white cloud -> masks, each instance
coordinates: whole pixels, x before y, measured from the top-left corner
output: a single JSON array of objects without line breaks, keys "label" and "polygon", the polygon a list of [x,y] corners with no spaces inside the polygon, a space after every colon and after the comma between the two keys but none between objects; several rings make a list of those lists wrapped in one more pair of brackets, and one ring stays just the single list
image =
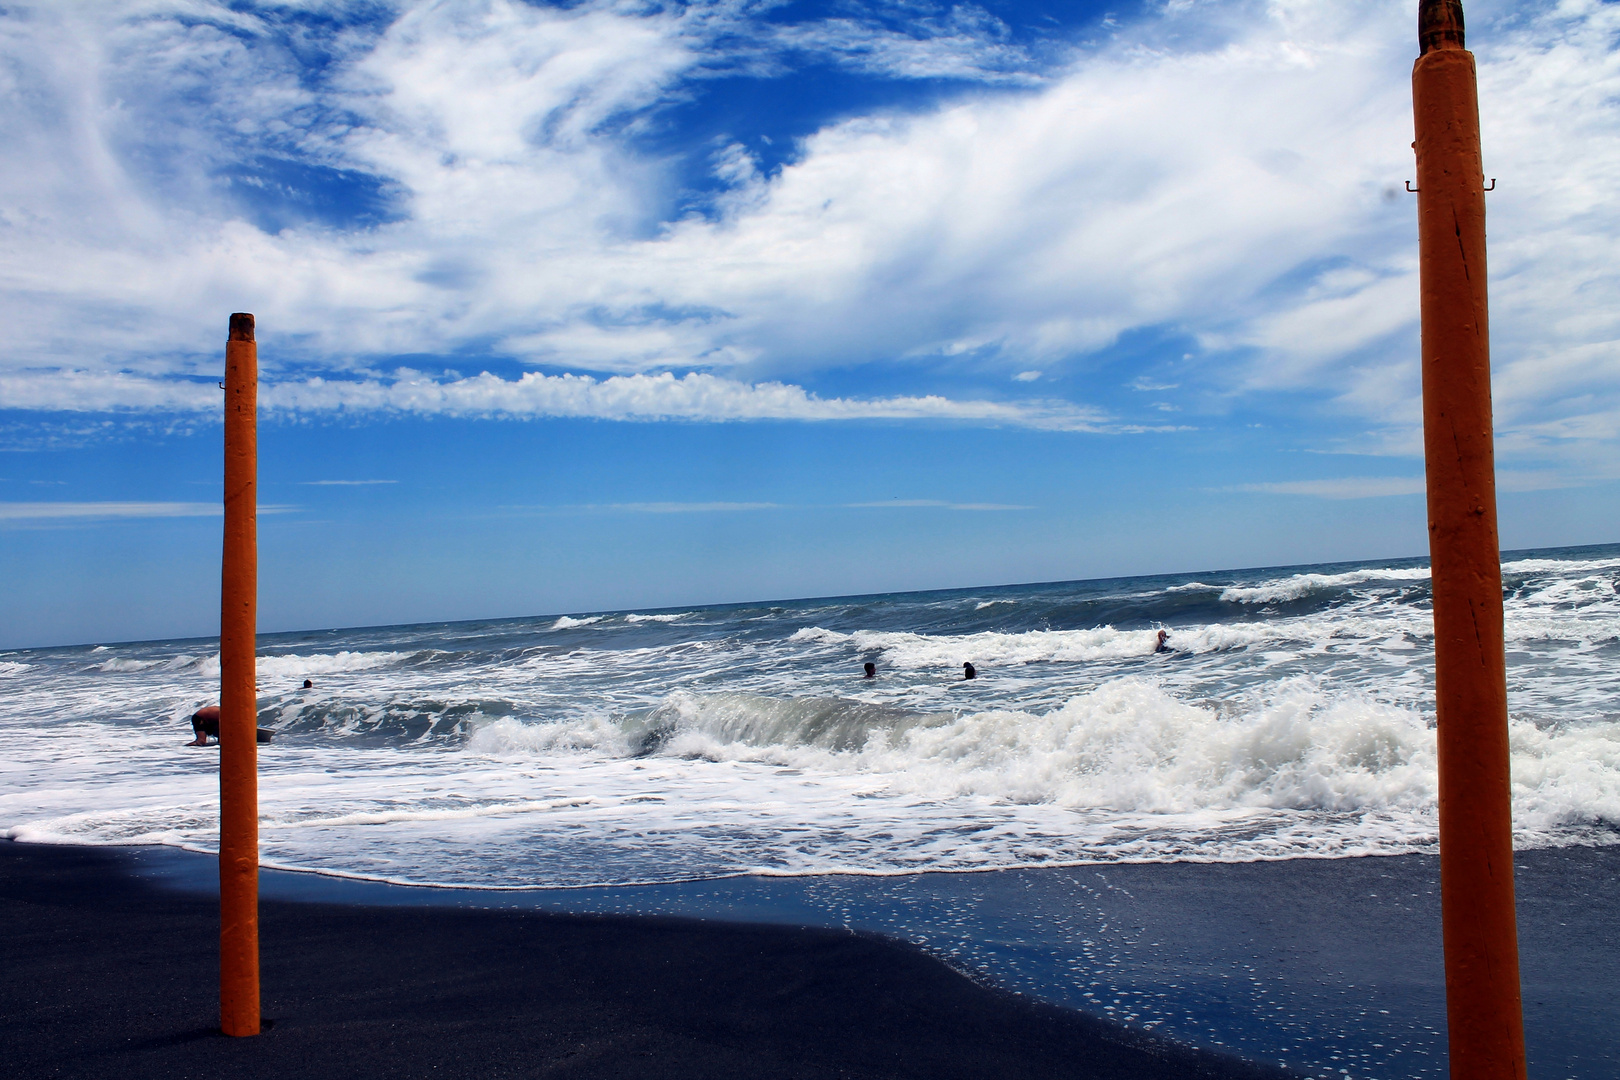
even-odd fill
[{"label": "white cloud", "polygon": [[[699,421],[786,420],[938,420],[1077,431],[1143,430],[1116,424],[1100,411],[1064,402],[1004,402],[955,400],[933,395],[862,399],[815,396],[799,386],[775,382],[752,384],[705,373],[614,376],[601,380],[587,375],[526,373],[510,381],[485,372],[471,377],[438,378],[403,369],[385,379],[341,380],[317,378],[294,382],[262,382],[258,397],[264,412],[445,415],[481,417],[580,417],[619,420],[673,419]],[[0,375],[0,405],[62,411],[105,411],[127,407],[217,413],[222,406],[217,386],[116,374],[71,373],[65,377],[35,373]]]},{"label": "white cloud", "polygon": [[[1353,477],[1245,484],[1219,489],[1227,491],[1339,499],[1354,499],[1399,496],[1422,495],[1426,490],[1424,476],[1410,477]],[[1592,475],[1575,478],[1547,471],[1499,470],[1496,476],[1497,490],[1507,492],[1540,491],[1615,478],[1613,473],[1607,476]]]},{"label": "white cloud", "polygon": [[70,369],[7,371],[0,367],[0,408],[25,410],[99,413],[118,411],[165,412],[195,412],[222,411],[224,394],[214,382],[203,383],[106,370],[92,371]]},{"label": "white cloud", "polygon": [[1238,485],[1222,490],[1296,496],[1308,496],[1331,499],[1354,499],[1422,494],[1426,491],[1424,477],[1352,477],[1312,480],[1262,483]]},{"label": "white cloud", "polygon": [[773,27],[768,33],[773,46],[825,55],[839,65],[893,77],[929,79],[968,79],[981,82],[1031,85],[1041,81],[1031,70],[1035,62],[1025,48],[1007,42],[1008,29],[1003,22],[973,4],[953,4],[941,12],[930,14],[918,4],[900,12],[907,33],[902,33],[871,19],[833,18],[817,23]]},{"label": "white cloud", "polygon": [[[336,38],[330,73],[310,80],[260,17],[207,1],[81,2],[0,14],[6,113],[0,120],[0,405],[21,409],[210,411],[225,313],[257,312],[271,409],[682,419],[920,417],[1119,431],[1092,409],[1044,402],[994,403],[905,394],[873,401],[817,397],[797,385],[824,368],[886,361],[988,365],[1005,378],[1051,371],[1135,328],[1167,326],[1195,335],[1213,353],[1139,389],[1201,381],[1228,395],[1305,391],[1382,430],[1367,442],[1410,449],[1416,391],[1413,208],[1399,183],[1411,175],[1409,73],[1415,46],[1409,2],[1378,0],[1169,5],[1052,70],[1010,45],[991,19],[962,7],[908,33],[839,21],[757,32],[740,2],[655,10],[598,0],[563,9],[496,0],[406,3],[386,33]],[[1590,0],[1471,8],[1471,44],[1479,57],[1488,173],[1502,179],[1490,202],[1498,417],[1506,453],[1563,467],[1572,443],[1612,456],[1620,411],[1620,313],[1613,304],[1620,176],[1620,8]],[[807,137],[796,162],[766,178],[738,146],[716,158],[730,186],[703,215],[672,220],[675,177],[668,159],[636,149],[657,104],[694,92],[683,80],[719,70],[778,71],[795,50],[890,75],[1020,81],[1017,92],[984,91],[928,111],[851,117]],[[387,179],[401,194],[402,217],[363,229],[255,227],[217,177],[252,155],[279,155]],[[355,376],[398,354],[449,354],[466,348],[617,378]]]}]

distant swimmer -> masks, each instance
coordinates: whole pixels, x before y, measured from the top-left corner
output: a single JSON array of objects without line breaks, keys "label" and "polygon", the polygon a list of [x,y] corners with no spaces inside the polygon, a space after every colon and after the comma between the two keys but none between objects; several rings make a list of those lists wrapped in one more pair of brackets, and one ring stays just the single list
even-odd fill
[{"label": "distant swimmer", "polygon": [[209,737],[218,738],[219,728],[220,709],[217,705],[200,708],[192,715],[191,720],[195,736],[194,741],[184,745],[193,746],[207,746]]},{"label": "distant swimmer", "polygon": [[1168,644],[1168,631],[1164,629],[1160,629],[1157,634],[1156,644],[1154,650],[1155,653],[1166,653],[1174,651]]},{"label": "distant swimmer", "polygon": [[314,685],[311,679],[304,680],[302,688],[305,689],[312,689]]},{"label": "distant swimmer", "polygon": [[864,664],[864,678],[875,678],[876,670],[875,663],[869,661]]},{"label": "distant swimmer", "polygon": [[968,680],[975,679],[977,674],[976,669],[973,664],[966,661],[963,665],[963,679]]}]

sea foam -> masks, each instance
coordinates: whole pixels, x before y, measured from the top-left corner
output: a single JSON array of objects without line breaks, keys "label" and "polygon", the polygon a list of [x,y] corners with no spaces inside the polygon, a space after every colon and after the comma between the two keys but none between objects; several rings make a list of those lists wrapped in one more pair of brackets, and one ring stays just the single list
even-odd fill
[{"label": "sea foam", "polygon": [[[736,874],[899,873],[1126,860],[1237,860],[1433,851],[1436,793],[1431,614],[1422,568],[1368,565],[777,604],[661,615],[556,617],[464,628],[390,628],[264,638],[258,723],[278,733],[260,753],[261,830],[267,862],[352,876],[492,887],[571,886]],[[12,651],[0,665],[0,831],[11,838],[83,843],[159,843],[210,851],[218,831],[214,751],[185,749],[191,710],[218,697],[218,657],[186,641],[81,649]],[[1526,846],[1620,840],[1620,598],[1612,585],[1620,557],[1537,558],[1505,564],[1516,840]],[[1154,652],[1158,629],[1168,629],[1171,653]],[[977,665],[978,679],[961,679],[963,660]]]}]

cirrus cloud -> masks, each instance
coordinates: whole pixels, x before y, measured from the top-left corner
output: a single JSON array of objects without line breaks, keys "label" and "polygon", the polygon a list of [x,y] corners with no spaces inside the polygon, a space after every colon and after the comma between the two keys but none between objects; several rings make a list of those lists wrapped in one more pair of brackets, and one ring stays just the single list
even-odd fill
[{"label": "cirrus cloud", "polygon": [[[769,5],[745,3],[528,5],[510,0],[401,1],[367,22],[326,5],[83,1],[0,12],[7,114],[0,121],[0,408],[202,413],[214,407],[212,337],[230,309],[255,309],[265,334],[267,407],[292,411],[704,420],[938,419],[1096,431],[1143,430],[1120,414],[1301,401],[1363,433],[1357,439],[1300,434],[1328,449],[1413,451],[1416,311],[1411,209],[1398,185],[1410,172],[1411,5],[1387,0],[1171,4],[1061,48],[1032,49],[982,10],[919,1],[913,30],[869,14],[773,23]],[[1503,454],[1530,467],[1588,471],[1620,443],[1620,318],[1609,304],[1620,218],[1607,197],[1620,173],[1620,9],[1593,0],[1471,5],[1492,195],[1492,296]],[[670,151],[671,112],[725,79],[788,78],[800,63],[827,64],[895,81],[954,79],[959,92],[826,117],[775,165],[741,132]],[[1145,328],[1167,328],[1196,346],[1150,359],[1136,381],[1177,396],[1142,406],[1097,404],[1107,389],[1086,376],[1098,352]],[[1037,370],[1069,400],[982,401],[937,391],[963,372],[1015,383]],[[566,373],[429,377],[397,366],[399,357],[471,354]],[[869,400],[820,391],[817,383],[858,365],[880,366],[902,390]]]},{"label": "cirrus cloud", "polygon": [[[775,382],[753,384],[705,373],[620,375],[602,379],[580,374],[549,375],[530,371],[510,380],[485,372],[469,377],[437,377],[401,368],[384,377],[261,382],[259,408],[272,415],[279,413],[483,417],[570,417],[621,420],[747,421],[936,420],[1092,432],[1147,429],[1119,424],[1104,413],[1063,401],[1017,402],[959,400],[933,395],[864,399],[816,396],[799,386]],[[68,372],[0,374],[0,404],[51,412],[109,412],[122,410],[217,413],[222,406],[217,385],[116,373]]]}]

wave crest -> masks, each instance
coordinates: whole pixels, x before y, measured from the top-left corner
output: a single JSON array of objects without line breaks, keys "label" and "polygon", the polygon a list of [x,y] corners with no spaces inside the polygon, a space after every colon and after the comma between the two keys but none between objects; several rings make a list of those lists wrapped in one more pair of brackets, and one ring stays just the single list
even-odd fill
[{"label": "wave crest", "polygon": [[1231,586],[1224,588],[1219,597],[1222,601],[1243,604],[1258,604],[1295,601],[1315,593],[1378,581],[1399,582],[1428,581],[1431,575],[1427,568],[1394,569],[1388,568],[1355,571],[1336,574],[1305,573],[1292,575],[1287,578],[1251,586]]},{"label": "wave crest", "polygon": [[674,718],[656,752],[721,760],[751,760],[827,771],[883,774],[895,791],[939,797],[978,795],[1014,802],[1154,813],[1175,813],[1214,808],[1324,809],[1331,810],[1431,806],[1434,799],[1434,734],[1414,712],[1356,697],[1329,697],[1307,680],[1284,686],[1243,712],[1187,703],[1144,679],[1115,679],[1044,714],[1007,710],[933,716],[833,698],[778,701],[743,695],[675,694],[650,716]]},{"label": "wave crest", "polygon": [[[776,699],[752,694],[673,692],[656,708],[621,717],[554,723],[523,722],[511,717],[477,725],[466,744],[476,754],[525,755],[567,751],[757,763],[875,780],[888,795],[934,799],[982,797],[1006,804],[1046,804],[1073,810],[1173,816],[1315,810],[1340,814],[1399,813],[1432,829],[1437,807],[1435,732],[1421,713],[1359,694],[1328,691],[1311,678],[1288,679],[1241,703],[1187,702],[1144,678],[1112,679],[1044,714],[1003,708],[962,714],[931,714],[838,697]],[[1522,841],[1557,842],[1557,832],[1570,826],[1620,824],[1620,723],[1547,731],[1517,719],[1512,723],[1515,820]]]}]

